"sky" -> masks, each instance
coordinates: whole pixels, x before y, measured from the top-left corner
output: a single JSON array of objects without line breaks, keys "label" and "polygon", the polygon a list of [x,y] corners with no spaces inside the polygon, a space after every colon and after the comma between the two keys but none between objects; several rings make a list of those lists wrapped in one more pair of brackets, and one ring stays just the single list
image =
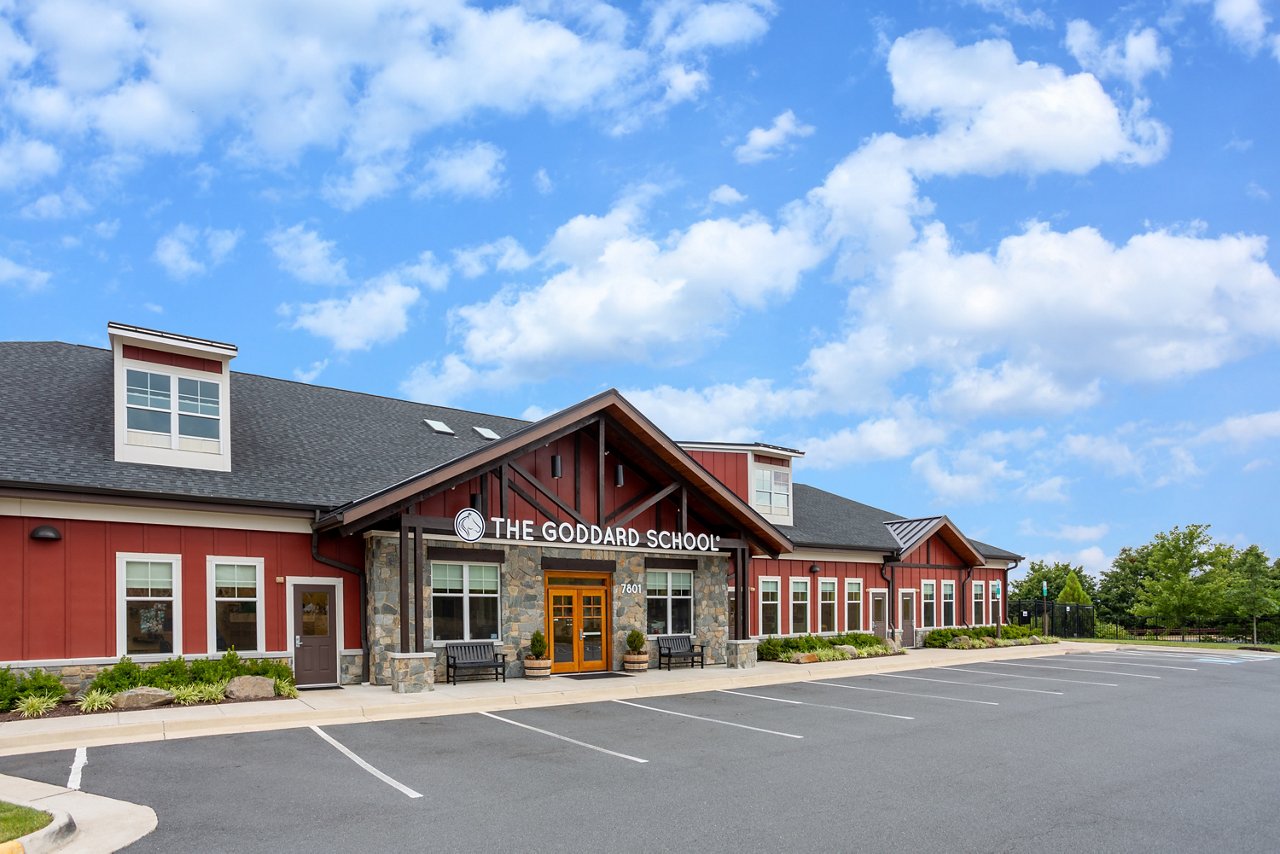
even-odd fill
[{"label": "sky", "polygon": [[874,2],[723,0],[463,2],[129,2],[0,0],[0,338],[106,345],[108,320],[236,343],[235,370],[512,416],[538,418],[614,386],[678,441],[762,442],[803,450],[796,479],[909,517],[946,513],[967,535],[1035,559],[1068,561],[1100,574],[1119,550],[1180,524],[1209,523],[1217,540],[1280,554],[1280,283],[1274,246],[1280,224],[1280,3],[1255,0]]}]

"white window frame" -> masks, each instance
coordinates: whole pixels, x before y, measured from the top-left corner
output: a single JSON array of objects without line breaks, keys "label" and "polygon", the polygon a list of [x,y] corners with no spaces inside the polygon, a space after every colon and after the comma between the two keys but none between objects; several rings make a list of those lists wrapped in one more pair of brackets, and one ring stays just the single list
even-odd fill
[{"label": "white window frame", "polygon": [[[694,637],[696,613],[694,592],[695,582],[693,570],[646,569],[645,612],[644,616],[646,632],[649,637],[657,637],[657,634],[648,634],[648,604],[651,599],[661,599],[666,601],[666,631],[662,634],[678,634],[671,631],[672,621],[672,604],[675,599],[688,600],[690,604],[690,632],[685,634],[690,637]],[[651,595],[648,588],[648,578],[649,574],[661,574],[667,576],[666,593],[661,595]],[[689,594],[677,596],[672,593],[671,575],[680,574],[689,576]]]},{"label": "white window frame", "polygon": [[[463,638],[435,638],[435,607],[433,602],[432,609],[431,643],[442,645],[452,641],[473,641],[493,642],[502,640],[503,614],[502,589],[502,564],[480,561],[473,562],[449,560],[428,560],[428,579],[432,600],[437,596],[457,597],[462,600]],[[469,603],[472,596],[483,598],[494,598],[497,604],[496,615],[495,638],[471,638],[470,612]],[[437,593],[432,580],[432,573],[435,565],[460,565],[463,569],[461,593]],[[496,590],[494,594],[470,592],[470,575],[472,567],[496,568],[498,573]]]},{"label": "white window frame", "polygon": [[[988,583],[988,607],[991,625],[999,623],[996,612],[996,603],[999,602],[1003,611],[1003,603],[1001,599],[1003,591],[1002,582],[999,580],[993,580]],[[1003,614],[999,614],[1000,618],[1003,619]]]},{"label": "white window frame", "polygon": [[295,586],[332,586],[335,591],[335,598],[333,616],[335,627],[335,661],[336,671],[341,681],[342,667],[342,658],[346,644],[344,608],[345,599],[343,580],[340,576],[331,577],[319,576],[287,576],[285,593],[286,599],[286,647],[288,651],[290,665],[296,672],[297,666],[295,648],[295,640],[300,632],[300,627],[295,625]]},{"label": "white window frame", "polygon": [[[114,406],[115,418],[115,457],[117,461],[221,471],[231,471],[231,405],[229,367],[224,361],[220,374],[124,357],[121,340],[115,340]],[[166,439],[157,439],[164,444],[130,442],[129,433],[135,432],[142,436],[163,437],[167,434],[148,431],[130,431],[128,427],[128,410],[127,373],[131,370],[170,377],[170,428]],[[181,379],[215,383],[219,390],[219,436],[216,442],[218,450],[183,448],[178,426],[180,411],[178,386]],[[186,437],[196,442],[212,443],[216,440],[195,437]],[[130,342],[146,348],[147,343]]]},{"label": "white window frame", "polygon": [[[793,524],[794,500],[794,478],[791,466],[781,466],[759,460],[756,455],[752,453],[749,468],[750,477],[748,485],[750,505],[772,522],[788,525]],[[768,472],[770,476],[770,503],[760,504],[756,499],[756,480],[759,472]],[[786,475],[787,483],[786,491],[787,504],[786,508],[775,506],[773,498],[780,493],[775,489],[775,476],[778,472]]]},{"label": "white window frame", "polygon": [[[975,579],[972,583],[971,610],[971,624],[976,626],[989,624],[987,618],[989,609],[987,604],[985,583]],[[982,620],[977,620],[976,605],[981,604],[983,608]]]},{"label": "white window frame", "polygon": [[757,627],[759,631],[759,636],[764,637],[772,635],[766,635],[763,628],[764,624],[763,617],[765,602],[763,598],[764,592],[764,582],[774,582],[777,586],[778,601],[772,604],[777,608],[777,616],[775,621],[778,636],[784,634],[781,613],[781,596],[782,588],[780,576],[762,576],[758,578],[759,586],[757,601]]},{"label": "white window frame", "polygon": [[921,627],[916,618],[919,607],[920,598],[918,589],[912,588],[898,588],[898,618],[897,627],[900,631],[904,624],[902,602],[905,594],[911,594],[912,606],[913,613],[911,621],[917,630]]},{"label": "white window frame", "polygon": [[[811,633],[809,626],[812,615],[812,606],[811,587],[808,578],[790,577],[788,588],[789,593],[788,626],[791,635],[807,634]],[[797,602],[795,597],[796,591],[801,588],[805,590],[805,604],[806,624],[803,631],[797,631],[794,622],[795,606]]]},{"label": "white window frame", "polygon": [[[938,607],[939,603],[937,581],[932,579],[921,580],[920,599],[921,623],[920,628],[936,629],[939,617]],[[927,589],[932,599],[933,609],[933,618],[930,624],[925,624],[925,592]]]},{"label": "white window frame", "polygon": [[[116,585],[117,589],[116,616],[116,658],[127,655],[127,620],[126,605],[128,601],[135,601],[126,596],[126,564],[131,561],[141,561],[158,563],[167,562],[172,565],[173,581],[171,600],[173,604],[173,652],[131,655],[134,660],[144,662],[161,661],[183,656],[182,629],[182,559],[180,554],[117,552],[116,557]],[[158,597],[146,597],[147,601],[158,600]]]},{"label": "white window frame", "polygon": [[256,641],[257,647],[254,653],[259,655],[265,652],[265,627],[266,619],[265,596],[265,559],[258,557],[206,556],[207,582],[207,624],[208,628],[207,651],[210,655],[222,654],[216,647],[216,606],[219,601],[250,601],[245,599],[221,599],[216,596],[216,565],[251,565],[255,567],[256,594]]},{"label": "white window frame", "polygon": [[[940,628],[955,627],[956,611],[955,582],[945,580],[940,582],[939,613],[938,620]],[[951,622],[946,621],[945,607],[948,594],[950,594],[951,610]]]},{"label": "white window frame", "polygon": [[[839,610],[840,602],[838,596],[838,582],[837,578],[818,577],[818,590],[819,594],[817,604],[818,621],[817,634],[837,634],[839,630]],[[823,594],[824,590],[830,590],[831,596],[830,602],[832,611],[831,629],[822,629],[822,615],[824,603]]]},{"label": "white window frame", "polygon": [[[866,600],[862,594],[862,578],[846,578],[844,582],[844,631],[849,632],[866,632],[866,613],[863,609],[867,606]],[[849,606],[853,601],[853,597],[848,594],[854,590],[858,591],[858,628],[849,625]]]}]

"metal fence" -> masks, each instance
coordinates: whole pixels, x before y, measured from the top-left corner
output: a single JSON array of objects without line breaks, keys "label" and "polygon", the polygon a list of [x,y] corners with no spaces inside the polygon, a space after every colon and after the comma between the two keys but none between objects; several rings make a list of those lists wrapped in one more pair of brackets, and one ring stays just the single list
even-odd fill
[{"label": "metal fence", "polygon": [[1067,605],[1041,599],[1031,600],[1012,600],[1008,601],[1007,622],[1032,628],[1036,633],[1067,638],[1095,637],[1096,624],[1094,607],[1090,605]]},{"label": "metal fence", "polygon": [[[1126,626],[1116,623],[1102,622],[1097,625],[1096,636],[1100,638],[1119,640],[1150,640],[1173,641],[1184,643],[1206,642],[1249,643],[1253,642],[1253,627],[1251,623],[1234,623],[1210,625],[1196,624],[1177,628],[1152,626]],[[1267,619],[1257,621],[1258,643],[1280,643],[1280,620]]]}]

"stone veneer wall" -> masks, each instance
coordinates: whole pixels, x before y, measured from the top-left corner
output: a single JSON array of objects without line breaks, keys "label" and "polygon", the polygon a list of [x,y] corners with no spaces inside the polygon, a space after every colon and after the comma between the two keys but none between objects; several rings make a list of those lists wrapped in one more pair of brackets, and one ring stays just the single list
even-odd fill
[{"label": "stone veneer wall", "polygon": [[[609,560],[615,561],[612,592],[612,637],[610,669],[621,670],[627,632],[633,629],[646,630],[645,553],[533,545],[501,545],[478,543],[469,548],[488,550],[499,548],[507,553],[500,575],[500,636],[495,646],[508,657],[507,676],[523,676],[523,659],[531,632],[547,627],[543,559],[551,563],[555,558]],[[400,619],[399,586],[399,534],[370,534],[366,547],[366,567],[369,601],[370,676],[372,684],[389,685],[391,680],[388,652],[398,652]],[[728,613],[727,554],[701,555],[694,577],[694,630],[697,642],[705,645],[707,663],[724,663]],[[429,562],[425,562],[420,594],[427,603],[424,645],[432,650]],[[468,545],[457,540],[424,538],[424,545],[467,549]],[[443,683],[445,662],[442,654],[437,661],[438,680]],[[639,584],[639,593],[622,594],[623,584]],[[656,647],[650,643],[651,662],[656,663]],[[418,591],[410,589],[411,605]]]}]

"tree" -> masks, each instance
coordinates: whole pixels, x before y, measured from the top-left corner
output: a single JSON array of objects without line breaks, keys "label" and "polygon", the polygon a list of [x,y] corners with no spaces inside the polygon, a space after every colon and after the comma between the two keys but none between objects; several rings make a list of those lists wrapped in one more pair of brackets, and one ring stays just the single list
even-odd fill
[{"label": "tree", "polygon": [[1171,531],[1157,534],[1149,546],[1148,575],[1142,581],[1134,609],[1135,614],[1163,623],[1167,628],[1181,628],[1213,608],[1211,585],[1206,582],[1214,576],[1205,577],[1206,571],[1224,559],[1230,551],[1212,544],[1208,525],[1193,524],[1184,529],[1175,526]]},{"label": "tree", "polygon": [[1254,645],[1258,643],[1257,622],[1259,617],[1280,613],[1280,559],[1275,568],[1269,567],[1267,555],[1255,544],[1235,553],[1228,564],[1228,576],[1226,584],[1225,597],[1228,605],[1235,614],[1251,619],[1252,625],[1252,637]]},{"label": "tree", "polygon": [[1067,563],[1056,562],[1050,565],[1042,561],[1033,561],[1028,565],[1026,577],[1011,582],[1008,599],[1014,600],[1042,599],[1042,582],[1046,582],[1048,587],[1048,598],[1055,601],[1066,585],[1069,575],[1075,572],[1079,583],[1089,599],[1096,598],[1097,590],[1096,583],[1093,578],[1083,571],[1083,567],[1075,567]]},{"label": "tree", "polygon": [[1100,617],[1108,621],[1129,626],[1135,622],[1134,610],[1143,580],[1149,575],[1149,560],[1151,543],[1136,547],[1123,547],[1112,562],[1111,569],[1103,573],[1097,595],[1094,599]]},{"label": "tree", "polygon": [[1068,574],[1067,579],[1062,590],[1056,599],[1056,603],[1071,605],[1092,605],[1092,600],[1084,588],[1076,571],[1072,570]]}]

